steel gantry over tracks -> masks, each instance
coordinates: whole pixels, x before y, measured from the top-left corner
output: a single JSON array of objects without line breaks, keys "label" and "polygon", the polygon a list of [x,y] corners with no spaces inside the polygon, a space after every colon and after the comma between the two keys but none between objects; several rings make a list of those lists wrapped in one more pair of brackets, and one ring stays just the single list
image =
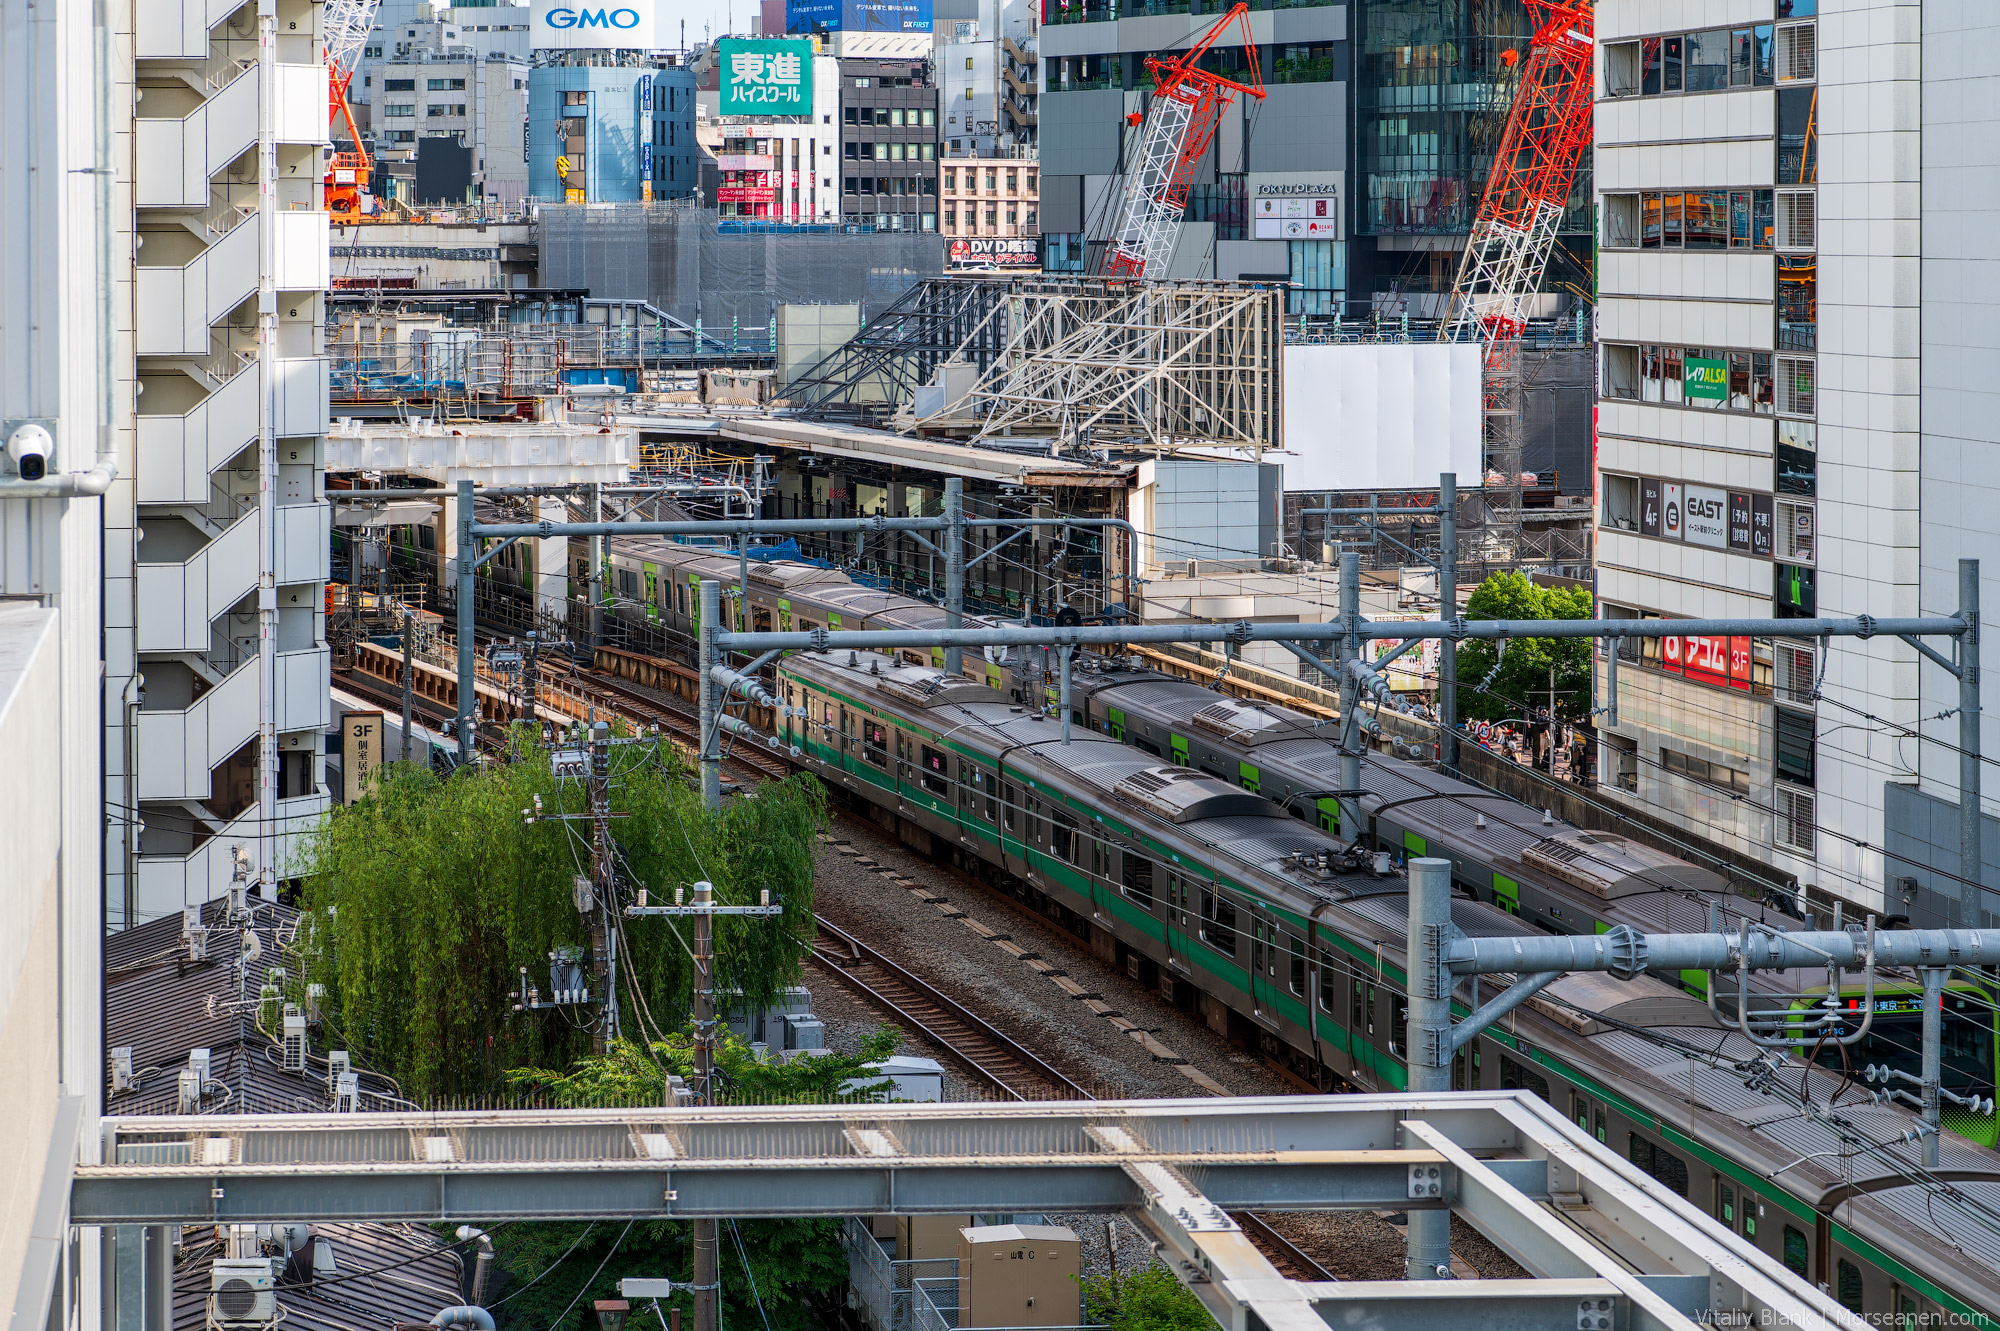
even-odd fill
[{"label": "steel gantry over tracks", "polygon": [[[215,1224],[306,1219],[420,1221],[634,1217],[804,1216],[1031,1211],[1125,1212],[1154,1236],[1162,1256],[1226,1328],[1307,1331],[1350,1325],[1393,1331],[1454,1325],[1587,1331],[1690,1331],[1707,1324],[1861,1328],[1859,1320],[1525,1092],[1033,1103],[110,1118],[103,1121],[103,1163],[78,1166],[71,1193],[73,1225]],[[1464,1218],[1530,1274],[1515,1279],[1300,1283],[1280,1276],[1227,1213],[1231,1209],[1448,1211]]]}]

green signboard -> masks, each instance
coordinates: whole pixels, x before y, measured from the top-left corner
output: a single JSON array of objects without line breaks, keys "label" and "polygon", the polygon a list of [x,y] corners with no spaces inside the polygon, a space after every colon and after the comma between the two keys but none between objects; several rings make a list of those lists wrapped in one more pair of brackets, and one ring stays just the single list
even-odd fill
[{"label": "green signboard", "polygon": [[1720,359],[1707,359],[1688,357],[1684,361],[1684,388],[1686,398],[1722,401],[1727,397],[1728,385],[1727,361]]},{"label": "green signboard", "polygon": [[811,116],[813,47],[811,39],[761,39],[725,38],[719,42],[720,70],[720,114],[726,116],[774,117]]}]

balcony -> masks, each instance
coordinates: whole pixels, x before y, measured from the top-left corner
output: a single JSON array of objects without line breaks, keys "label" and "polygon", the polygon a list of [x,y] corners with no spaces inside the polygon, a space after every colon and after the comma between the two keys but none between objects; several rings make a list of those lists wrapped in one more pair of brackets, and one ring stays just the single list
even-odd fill
[{"label": "balcony", "polygon": [[[225,894],[232,875],[232,847],[242,845],[254,848],[260,832],[260,808],[253,803],[233,821],[211,832],[206,826],[186,838],[194,844],[184,855],[139,855],[138,860],[137,914],[139,923],[178,914],[184,906],[198,904]],[[278,801],[279,832],[276,853],[281,875],[296,860],[300,842],[331,804],[330,794],[322,787],[313,794]]]},{"label": "balcony", "polygon": [[210,54],[208,31],[242,7],[240,0],[146,0],[135,8],[136,30],[134,55],[141,59],[201,60]]},{"label": "balcony", "polygon": [[[137,617],[136,646],[141,653],[206,652],[211,646],[213,621],[243,601],[256,587],[259,562],[257,514],[251,510],[184,561],[139,563],[136,568]],[[330,507],[323,503],[278,507],[275,583],[279,586],[327,580],[329,575]]]},{"label": "balcony", "polygon": [[[210,394],[179,412],[143,412],[137,417],[139,455],[137,503],[199,505],[209,501],[211,475],[256,440],[258,422],[258,376],[252,368],[240,371]],[[278,360],[275,421],[279,438],[323,435],[329,420],[329,362],[325,357]],[[141,407],[164,401],[164,389],[139,399]]]},{"label": "balcony", "polygon": [[[145,231],[135,283],[136,354],[157,356],[207,356],[211,350],[210,329],[256,293],[259,268],[259,230],[263,220],[253,214],[206,249],[187,232]],[[330,229],[326,212],[301,210],[278,213],[275,219],[277,288],[281,291],[321,291],[330,286]]]},{"label": "balcony", "polygon": [[[252,656],[184,709],[139,712],[137,731],[140,758],[138,797],[143,800],[198,800],[210,797],[212,769],[243,747],[257,733],[261,675],[259,658]],[[279,732],[324,728],[330,721],[330,651],[323,645],[277,655],[276,722]]]},{"label": "balcony", "polygon": [[[258,121],[258,75],[254,65],[180,119],[140,117],[135,120],[135,205],[144,208],[206,208],[211,202],[210,180],[255,145]],[[325,66],[282,64],[277,66],[276,130],[279,143],[324,143],[327,139],[326,108],[329,94]]]}]

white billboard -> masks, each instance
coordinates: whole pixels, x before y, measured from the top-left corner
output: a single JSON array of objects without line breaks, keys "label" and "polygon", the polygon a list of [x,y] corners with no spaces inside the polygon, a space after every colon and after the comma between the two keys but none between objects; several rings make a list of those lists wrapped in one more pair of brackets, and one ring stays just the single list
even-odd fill
[{"label": "white billboard", "polygon": [[1482,417],[1481,351],[1472,343],[1287,345],[1283,361],[1283,486],[1286,491],[1434,488],[1441,473],[1454,472],[1465,489],[1482,483]]},{"label": "white billboard", "polygon": [[529,43],[532,49],[660,49],[666,44],[660,14],[661,0],[532,0]]}]

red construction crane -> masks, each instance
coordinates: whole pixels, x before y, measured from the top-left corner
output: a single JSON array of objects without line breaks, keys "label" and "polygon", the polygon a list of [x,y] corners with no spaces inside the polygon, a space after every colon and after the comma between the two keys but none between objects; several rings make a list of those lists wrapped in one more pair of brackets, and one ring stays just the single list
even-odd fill
[{"label": "red construction crane", "polygon": [[[1539,286],[1578,167],[1592,136],[1593,0],[1525,0],[1534,31],[1510,115],[1462,261],[1442,336],[1454,340],[1475,338],[1487,344],[1517,336],[1526,323],[1526,305]],[[1502,59],[1511,64],[1519,57],[1510,51]]]},{"label": "red construction crane", "polygon": [[[1186,208],[1195,170],[1213,141],[1223,112],[1238,93],[1260,100],[1265,97],[1245,3],[1239,2],[1210,27],[1190,49],[1171,59],[1148,56],[1144,65],[1156,82],[1149,110],[1127,116],[1128,124],[1143,128],[1133,165],[1128,169],[1116,221],[1109,237],[1101,271],[1106,276],[1141,277],[1149,267],[1162,270],[1170,260]],[[1226,28],[1240,21],[1249,82],[1240,82],[1198,67],[1201,59]]]},{"label": "red construction crane", "polygon": [[[1578,167],[1592,137],[1593,0],[1525,0],[1534,31],[1511,110],[1439,335],[1442,340],[1478,341],[1483,345],[1484,477],[1490,527],[1519,529],[1523,447],[1520,351],[1530,302],[1539,288]],[[1510,64],[1520,57],[1510,50],[1503,58]],[[1506,562],[1519,562],[1518,546]]]},{"label": "red construction crane", "polygon": [[323,182],[325,206],[335,224],[358,222],[375,211],[375,202],[368,190],[371,160],[358,130],[346,95],[354,70],[354,60],[360,53],[373,23],[379,0],[329,0],[322,14],[329,81],[329,122],[336,125],[344,119],[355,151],[329,153]]}]

